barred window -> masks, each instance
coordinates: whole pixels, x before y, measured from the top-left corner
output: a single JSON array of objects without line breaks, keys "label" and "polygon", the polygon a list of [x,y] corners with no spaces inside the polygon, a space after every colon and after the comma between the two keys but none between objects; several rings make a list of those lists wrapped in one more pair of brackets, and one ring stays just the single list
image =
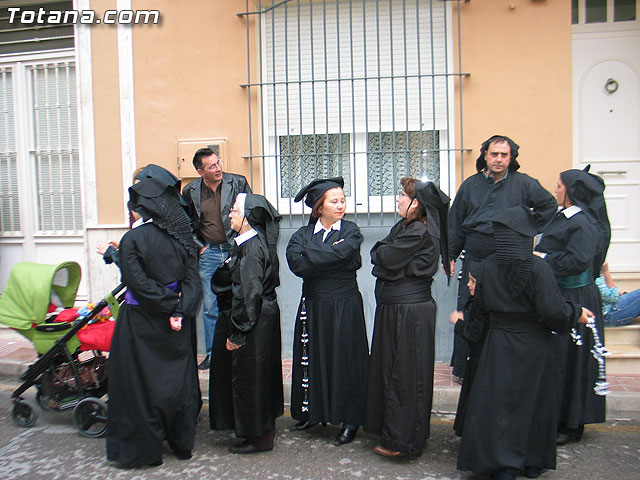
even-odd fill
[{"label": "barred window", "polygon": [[341,176],[345,181],[345,195],[350,195],[350,167],[349,163],[350,141],[350,134],[325,134],[321,135],[283,136],[279,137],[280,153],[280,164],[281,194],[283,198],[294,197],[299,190],[314,179]]},{"label": "barred window", "polygon": [[394,195],[401,191],[400,179],[409,176],[420,179],[426,177],[438,185],[440,181],[439,154],[439,131],[402,132],[385,132],[369,133],[367,137],[368,167],[368,181],[369,195]]}]

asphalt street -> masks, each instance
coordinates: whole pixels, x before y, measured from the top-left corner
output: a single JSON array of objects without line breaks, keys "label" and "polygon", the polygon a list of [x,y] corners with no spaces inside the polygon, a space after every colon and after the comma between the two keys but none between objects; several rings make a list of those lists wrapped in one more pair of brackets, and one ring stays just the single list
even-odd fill
[{"label": "asphalt street", "polygon": [[[377,443],[376,437],[361,432],[353,443],[337,448],[330,443],[339,430],[336,426],[317,426],[306,432],[291,432],[287,429],[296,422],[287,415],[278,420],[276,446],[272,452],[241,456],[228,453],[228,447],[234,440],[232,432],[214,432],[209,429],[206,403],[200,417],[193,459],[186,461],[177,460],[167,447],[163,466],[124,470],[105,460],[105,439],[91,439],[80,436],[74,427],[71,412],[53,413],[44,411],[37,407],[38,419],[32,428],[21,428],[12,421],[10,394],[17,384],[5,381],[0,386],[0,479],[66,479],[120,479],[124,480],[169,479],[270,479],[313,480],[317,479],[424,480],[472,480],[481,478],[455,470],[459,439],[452,433],[452,418],[448,416],[432,416],[432,433],[423,455],[418,458],[392,460],[377,456],[372,452]],[[621,480],[640,478],[640,421],[618,420],[604,424],[588,427],[582,442],[559,447],[557,470],[543,473],[542,479]],[[24,397],[33,403],[33,388]]]}]

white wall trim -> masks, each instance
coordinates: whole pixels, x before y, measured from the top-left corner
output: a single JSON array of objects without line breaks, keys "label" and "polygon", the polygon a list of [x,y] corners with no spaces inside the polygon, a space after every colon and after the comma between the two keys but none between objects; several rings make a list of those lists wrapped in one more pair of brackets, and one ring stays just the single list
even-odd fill
[{"label": "white wall trim", "polygon": [[[124,211],[125,218],[128,218],[127,204],[128,200],[128,189],[131,184],[131,179],[136,167],[136,153],[134,99],[134,90],[132,29],[131,24],[119,23],[117,27],[118,43],[119,83],[120,99],[122,163]],[[132,0],[117,0],[117,10],[132,10]]]},{"label": "white wall trim", "polygon": [[[79,23],[75,25],[77,88],[79,114],[78,118],[80,135],[80,144],[81,186],[83,190],[83,199],[85,227],[98,224],[97,199],[97,187],[95,161],[95,138],[92,69],[91,25]],[[75,10],[87,10],[91,7],[90,0],[75,0],[74,5]]]}]

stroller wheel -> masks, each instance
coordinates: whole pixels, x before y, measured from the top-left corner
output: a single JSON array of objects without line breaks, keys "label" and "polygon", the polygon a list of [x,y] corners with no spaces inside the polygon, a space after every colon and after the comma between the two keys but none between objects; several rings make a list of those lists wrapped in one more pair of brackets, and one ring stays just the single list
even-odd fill
[{"label": "stroller wheel", "polygon": [[17,400],[14,404],[12,411],[12,416],[16,424],[23,427],[31,427],[36,421],[37,417],[36,413],[32,407],[26,402],[22,400]]},{"label": "stroller wheel", "polygon": [[74,423],[79,432],[84,436],[92,438],[96,438],[104,436],[106,432],[107,408],[107,404],[103,401],[95,397],[87,397],[79,402],[74,409],[73,416]]},{"label": "stroller wheel", "polygon": [[52,398],[44,394],[43,394],[41,390],[37,390],[35,398],[37,402],[43,410],[48,411],[57,411],[58,402],[54,401]]}]

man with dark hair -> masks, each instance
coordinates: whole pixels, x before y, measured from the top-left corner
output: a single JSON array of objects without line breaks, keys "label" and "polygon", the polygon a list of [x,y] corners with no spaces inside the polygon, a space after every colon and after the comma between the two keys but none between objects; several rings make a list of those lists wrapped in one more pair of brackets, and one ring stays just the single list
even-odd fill
[{"label": "man with dark hair", "polygon": [[211,278],[217,269],[227,257],[231,241],[235,233],[231,228],[229,214],[238,193],[252,193],[250,186],[244,176],[222,172],[223,162],[210,148],[200,148],[194,155],[193,164],[200,177],[183,188],[183,196],[188,205],[192,224],[194,239],[199,248],[199,270],[203,292],[203,321],[206,351],[207,355],[197,368],[204,370],[209,368],[211,352],[218,312],[216,295],[211,291]]},{"label": "man with dark hair", "polygon": [[[557,204],[553,196],[539,184],[538,180],[516,171],[521,167],[517,161],[519,146],[507,136],[494,135],[482,143],[480,154],[476,162],[477,173],[466,179],[461,185],[452,204],[449,217],[451,274],[454,270],[453,262],[464,251],[462,270],[459,284],[457,309],[461,311],[469,295],[467,286],[469,261],[480,261],[495,251],[492,221],[497,214],[507,208],[522,205],[531,209],[539,233],[556,212]],[[469,349],[463,338],[456,334],[454,338],[454,348],[452,356],[453,375],[460,378],[464,377]]]}]

